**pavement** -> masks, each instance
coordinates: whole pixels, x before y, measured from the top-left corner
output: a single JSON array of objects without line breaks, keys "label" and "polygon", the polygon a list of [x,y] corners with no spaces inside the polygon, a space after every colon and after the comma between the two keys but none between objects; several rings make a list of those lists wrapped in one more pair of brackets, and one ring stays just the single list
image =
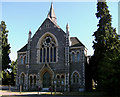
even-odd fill
[{"label": "pavement", "polygon": [[[9,86],[11,87],[0,85],[0,96],[7,95],[51,95],[51,93],[52,92],[37,92],[39,91],[33,92],[22,92],[16,91],[14,93],[14,90],[16,90],[15,87],[13,87]],[[58,94],[62,94],[60,92],[56,92],[57,95]],[[54,95],[55,93],[54,91],[52,94]]]},{"label": "pavement", "polygon": [[[7,90],[0,90],[0,96],[7,95],[51,95],[51,92],[14,92]],[[54,93],[56,92],[52,92],[52,95],[59,94],[63,94],[59,92]]]},{"label": "pavement", "polygon": [[[50,96],[59,97],[69,97],[67,96],[72,97],[110,97],[108,96],[94,95],[93,96],[94,93],[88,95],[84,95],[84,92],[82,95],[82,92],[79,96],[76,92],[75,94],[73,93],[72,95],[68,93],[69,94],[65,93],[65,95],[60,92],[52,92],[52,94],[51,96],[51,92],[37,92],[39,91],[32,92],[28,91],[30,92],[19,92],[19,91],[14,88],[16,87],[10,87],[10,88],[7,86],[0,86],[0,96],[5,97],[40,97],[38,96],[45,97],[49,97],[47,96],[52,97]],[[115,96],[118,97],[120,96]]]}]

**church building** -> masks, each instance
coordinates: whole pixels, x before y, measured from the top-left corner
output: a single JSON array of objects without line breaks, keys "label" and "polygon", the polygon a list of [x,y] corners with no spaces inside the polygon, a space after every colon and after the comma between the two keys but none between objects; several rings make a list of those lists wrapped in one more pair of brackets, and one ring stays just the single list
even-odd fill
[{"label": "church building", "polygon": [[51,3],[50,11],[49,12],[46,19],[44,21],[32,37],[31,36],[32,32],[30,31],[29,31],[27,44],[17,51],[17,66],[16,85],[17,89],[21,89],[20,88],[21,85],[24,90],[37,90],[39,86],[43,89],[45,88],[49,88],[50,86],[56,91],[84,91],[85,89],[85,65],[87,53],[87,48],[80,41],[77,37],[70,37],[69,26],[67,23],[66,27],[66,31],[64,31],[58,26],[57,22],[57,18],[54,11],[53,4]]}]

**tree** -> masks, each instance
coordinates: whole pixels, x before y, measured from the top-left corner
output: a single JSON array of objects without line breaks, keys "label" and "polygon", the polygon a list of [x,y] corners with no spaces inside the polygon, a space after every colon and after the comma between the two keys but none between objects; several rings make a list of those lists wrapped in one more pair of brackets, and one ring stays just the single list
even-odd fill
[{"label": "tree", "polygon": [[119,78],[120,74],[120,53],[119,56],[115,56],[111,59],[107,57],[104,58],[104,65],[101,66],[100,71],[104,71],[99,73],[102,75],[100,77],[102,80],[101,79],[102,83],[101,81],[102,85],[103,83],[102,88],[104,88],[104,90],[110,94],[119,95],[120,95],[120,91],[119,93],[120,87],[119,88],[120,84],[119,81],[120,83],[120,76]]},{"label": "tree", "polygon": [[10,72],[8,70],[4,70],[3,72],[2,70],[2,85],[10,85],[10,81],[11,77]]},{"label": "tree", "polygon": [[[118,79],[116,78],[118,77],[112,78],[114,74],[114,68],[117,67],[118,64],[116,64],[114,63],[114,59],[116,59],[116,57],[120,55],[120,41],[118,40],[118,36],[116,32],[116,29],[112,27],[111,19],[111,15],[109,13],[108,7],[106,1],[104,0],[101,1],[103,2],[98,2],[101,0],[98,0],[97,7],[97,11],[96,16],[99,20],[99,24],[97,25],[98,27],[97,31],[95,31],[93,35],[95,38],[95,40],[93,42],[94,55],[92,57],[90,63],[92,67],[92,78],[96,80],[97,80],[98,84],[98,88],[104,90],[102,89],[109,90],[112,88],[109,88],[111,82],[113,82],[112,80]],[[115,72],[118,73],[120,72]]]},{"label": "tree", "polygon": [[[8,81],[7,78],[4,77],[7,77],[9,73],[8,73],[7,69],[11,66],[9,64],[11,61],[9,56],[10,52],[10,44],[8,44],[8,38],[7,40],[8,34],[8,30],[6,30],[6,25],[4,21],[1,21],[0,28],[1,34],[2,38],[1,36],[2,40],[1,38],[2,42],[2,69],[3,73],[2,71],[3,77],[3,81],[2,79],[3,84],[8,84],[6,82]],[[5,75],[5,73],[6,73],[6,74]]]},{"label": "tree", "polygon": [[[0,85],[2,85],[2,34],[0,29]],[[0,26],[0,28],[1,28],[1,27]]]},{"label": "tree", "polygon": [[92,89],[92,80],[91,76],[92,74],[91,69],[91,65],[89,63],[89,59],[92,57],[88,56],[87,59],[86,63],[85,64],[85,84],[86,88],[85,86],[86,91],[91,91]]},{"label": "tree", "polygon": [[1,21],[0,27],[2,35],[2,70],[6,70],[5,69],[9,68],[9,64],[11,61],[9,57],[10,51],[10,44],[8,44],[8,38],[7,40],[8,34],[8,30],[6,30],[6,25],[4,21]]},{"label": "tree", "polygon": [[10,72],[11,70],[10,76],[11,74],[10,84],[14,86],[15,85],[16,77],[16,67],[17,61],[12,61],[10,67]]}]

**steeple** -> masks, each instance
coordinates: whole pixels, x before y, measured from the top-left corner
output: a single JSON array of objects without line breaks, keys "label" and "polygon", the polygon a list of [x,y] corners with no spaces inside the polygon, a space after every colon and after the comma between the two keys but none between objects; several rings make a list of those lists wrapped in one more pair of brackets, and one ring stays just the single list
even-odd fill
[{"label": "steeple", "polygon": [[51,3],[51,7],[49,12],[47,16],[49,18],[51,18],[54,22],[58,22],[56,20],[56,17],[53,6],[53,3]]}]

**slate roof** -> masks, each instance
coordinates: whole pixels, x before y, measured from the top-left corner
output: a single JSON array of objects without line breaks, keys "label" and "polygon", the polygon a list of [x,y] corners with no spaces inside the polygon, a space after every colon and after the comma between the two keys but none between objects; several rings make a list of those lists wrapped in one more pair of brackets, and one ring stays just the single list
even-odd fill
[{"label": "slate roof", "polygon": [[55,21],[54,21],[49,17],[47,17],[41,25],[40,27],[41,29],[42,25],[45,25],[43,24],[47,21],[45,20],[49,20],[58,28],[60,28]]},{"label": "slate roof", "polygon": [[16,52],[22,52],[27,51],[27,44],[19,50]]},{"label": "slate roof", "polygon": [[70,37],[71,45],[71,47],[75,47],[84,46],[85,47],[80,41],[77,37]]}]

